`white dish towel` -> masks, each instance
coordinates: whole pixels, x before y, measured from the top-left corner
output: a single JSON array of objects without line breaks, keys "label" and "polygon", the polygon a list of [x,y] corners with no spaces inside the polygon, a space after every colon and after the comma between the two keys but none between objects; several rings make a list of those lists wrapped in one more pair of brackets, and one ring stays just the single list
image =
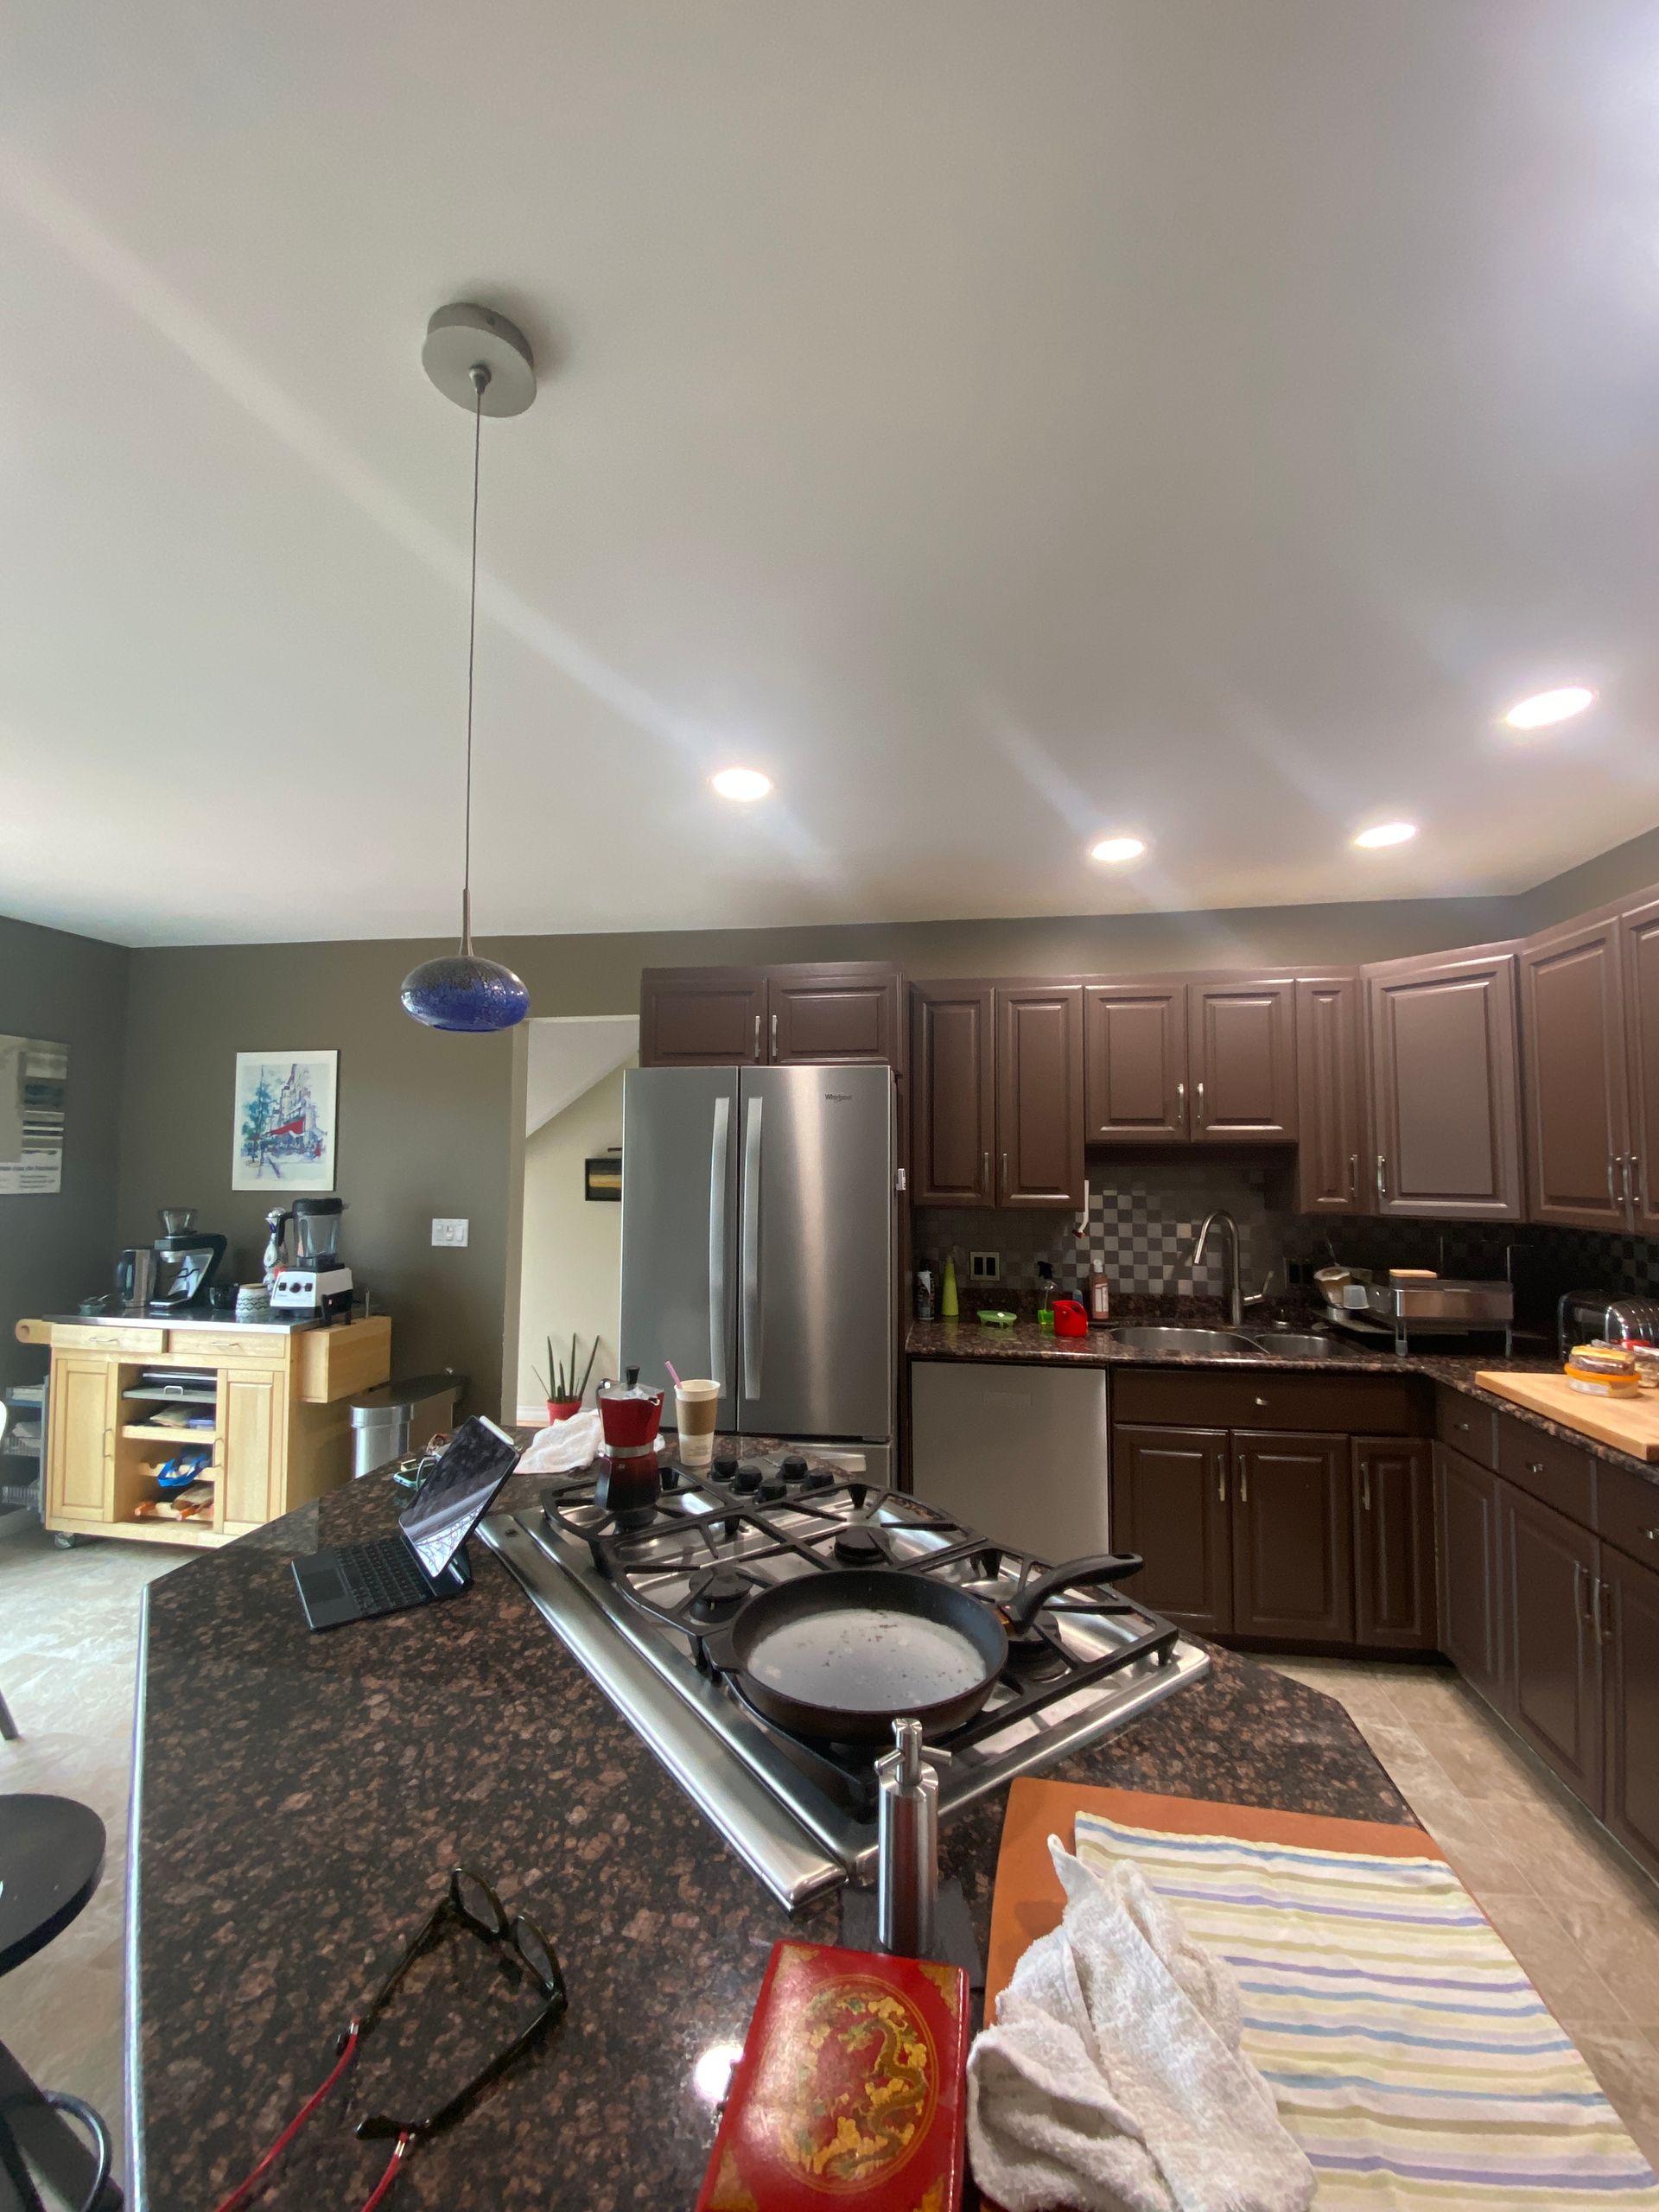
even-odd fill
[{"label": "white dish towel", "polygon": [[1240,1999],[1229,1967],[1189,1939],[1173,1907],[1150,1890],[1136,1866],[1126,1864],[1102,1880],[1051,1836],[1050,1848],[1067,1898],[1062,1925],[1026,1950],[998,2004],[997,2022],[976,2038],[968,2063],[968,2137],[972,2171],[982,2190],[1007,2212],[1306,2212],[1316,2192],[1313,2169],[1278,2119],[1272,2091],[1240,2050]]}]

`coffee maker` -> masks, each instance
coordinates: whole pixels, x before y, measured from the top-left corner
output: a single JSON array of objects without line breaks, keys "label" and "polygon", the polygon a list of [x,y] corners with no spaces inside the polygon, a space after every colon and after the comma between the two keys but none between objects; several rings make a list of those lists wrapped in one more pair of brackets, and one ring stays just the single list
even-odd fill
[{"label": "coffee maker", "polygon": [[276,1268],[269,1296],[272,1316],[295,1319],[349,1320],[352,1305],[353,1278],[339,1258],[337,1249],[344,1202],[336,1197],[296,1198],[290,1210],[296,1255]]},{"label": "coffee maker", "polygon": [[159,1214],[164,1233],[153,1243],[154,1270],[148,1303],[151,1311],[173,1312],[207,1303],[207,1294],[227,1248],[227,1239],[222,1235],[196,1230],[194,1208],[163,1208]]}]

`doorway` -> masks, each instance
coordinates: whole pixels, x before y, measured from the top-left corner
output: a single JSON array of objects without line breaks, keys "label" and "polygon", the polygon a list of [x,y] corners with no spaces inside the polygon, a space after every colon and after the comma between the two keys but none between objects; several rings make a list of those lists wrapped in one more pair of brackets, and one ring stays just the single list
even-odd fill
[{"label": "doorway", "polygon": [[546,1421],[547,1342],[551,1338],[554,1358],[569,1364],[575,1334],[578,1380],[595,1344],[585,1395],[590,1403],[598,1381],[618,1371],[621,1207],[615,1166],[621,1160],[623,1074],[638,1063],[639,1018],[631,1016],[534,1019],[528,1021],[516,1395],[517,1419],[539,1427]]}]

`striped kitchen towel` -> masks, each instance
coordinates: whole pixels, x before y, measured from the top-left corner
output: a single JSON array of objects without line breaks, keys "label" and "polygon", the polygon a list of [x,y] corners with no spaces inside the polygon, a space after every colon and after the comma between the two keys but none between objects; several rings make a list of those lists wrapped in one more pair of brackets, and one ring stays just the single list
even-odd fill
[{"label": "striped kitchen towel", "polygon": [[1317,2171],[1320,2212],[1452,2211],[1452,2207],[1659,2207],[1659,2181],[1618,2122],[1585,2063],[1449,1866],[1439,1859],[1372,1857],[1139,1828],[1079,1810],[1075,1821],[1076,1855],[1100,1872],[1130,1859],[1154,1888],[1176,1905],[1192,1935],[1230,1962],[1244,2004],[1242,2048],[1274,2089],[1281,2117]]}]

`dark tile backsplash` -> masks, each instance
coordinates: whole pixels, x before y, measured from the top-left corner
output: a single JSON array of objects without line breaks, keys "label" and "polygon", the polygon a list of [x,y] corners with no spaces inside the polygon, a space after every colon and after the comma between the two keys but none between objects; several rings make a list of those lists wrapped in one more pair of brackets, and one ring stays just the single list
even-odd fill
[{"label": "dark tile backsplash", "polygon": [[914,1224],[914,1253],[937,1267],[954,1254],[963,1309],[975,1302],[969,1255],[985,1250],[1001,1255],[1000,1288],[1030,1302],[1035,1294],[1037,1262],[1048,1259],[1062,1287],[1079,1284],[1091,1269],[1101,1268],[1121,1295],[1218,1296],[1223,1273],[1214,1255],[1194,1272],[1190,1255],[1201,1222],[1216,1207],[1230,1211],[1239,1225],[1242,1277],[1246,1293],[1260,1290],[1269,1270],[1281,1289],[1287,1269],[1311,1269],[1332,1258],[1369,1268],[1425,1265],[1447,1275],[1498,1278],[1512,1273],[1519,1325],[1554,1330],[1555,1300],[1567,1288],[1597,1288],[1611,1294],[1659,1295],[1659,1242],[1544,1226],[1320,1218],[1285,1209],[1283,1169],[1208,1160],[1140,1162],[1117,1169],[1090,1155],[1090,1205],[1084,1236],[1072,1234],[1077,1216],[1000,1210],[917,1209]]}]

